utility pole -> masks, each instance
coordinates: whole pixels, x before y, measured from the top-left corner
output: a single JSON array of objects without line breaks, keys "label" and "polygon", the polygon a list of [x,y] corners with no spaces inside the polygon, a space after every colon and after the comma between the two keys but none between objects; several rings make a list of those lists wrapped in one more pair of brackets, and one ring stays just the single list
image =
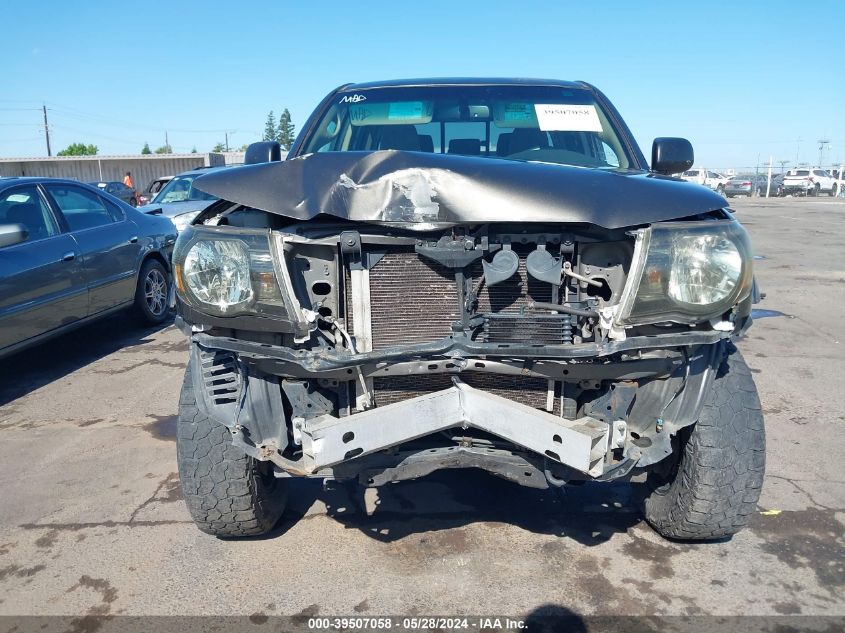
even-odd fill
[{"label": "utility pole", "polygon": [[823,167],[823,156],[825,145],[829,145],[830,141],[826,139],[818,139],[819,147],[819,158],[818,167],[821,168]]},{"label": "utility pole", "polygon": [[169,144],[168,133],[166,130],[165,135],[165,149],[166,147],[169,151]]},{"label": "utility pole", "polygon": [[780,161],[776,161],[780,164],[781,168],[781,174],[783,174],[784,173],[785,165],[789,164],[791,162],[788,160],[778,160]]},{"label": "utility pole", "polygon": [[46,105],[42,104],[43,115],[44,119],[44,126],[46,142],[48,158],[52,156],[51,149],[49,131]]},{"label": "utility pole", "polygon": [[228,132],[229,131],[224,131],[225,141],[225,146],[226,152],[229,152]]}]

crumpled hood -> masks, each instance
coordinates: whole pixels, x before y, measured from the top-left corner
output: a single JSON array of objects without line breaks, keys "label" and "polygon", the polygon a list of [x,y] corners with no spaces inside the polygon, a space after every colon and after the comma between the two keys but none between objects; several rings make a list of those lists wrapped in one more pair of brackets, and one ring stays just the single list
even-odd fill
[{"label": "crumpled hood", "polygon": [[209,201],[197,200],[187,200],[187,201],[164,203],[153,203],[138,207],[138,210],[144,213],[152,213],[159,209],[164,217],[173,218],[185,213],[202,211],[212,204],[214,200]]},{"label": "crumpled hood", "polygon": [[195,180],[194,187],[225,200],[304,221],[325,214],[355,221],[383,223],[422,229],[464,223],[506,222],[549,222],[588,223],[611,229],[683,217],[726,207],[724,198],[702,186],[643,172],[623,172],[499,159],[388,150],[371,152],[335,152],[307,155],[286,161],[254,165],[208,173]]}]

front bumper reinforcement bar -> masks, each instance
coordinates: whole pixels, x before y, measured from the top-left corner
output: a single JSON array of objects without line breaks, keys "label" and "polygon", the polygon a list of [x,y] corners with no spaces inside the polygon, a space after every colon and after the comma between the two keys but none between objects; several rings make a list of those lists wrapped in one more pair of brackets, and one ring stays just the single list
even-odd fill
[{"label": "front bumper reinforcement bar", "polygon": [[414,439],[454,427],[472,428],[483,430],[594,477],[601,475],[610,439],[608,424],[587,416],[576,420],[568,420],[471,387],[454,377],[454,387],[341,418],[327,415],[308,420],[302,428],[303,459],[299,467],[307,474],[339,464],[359,456],[396,446]]}]

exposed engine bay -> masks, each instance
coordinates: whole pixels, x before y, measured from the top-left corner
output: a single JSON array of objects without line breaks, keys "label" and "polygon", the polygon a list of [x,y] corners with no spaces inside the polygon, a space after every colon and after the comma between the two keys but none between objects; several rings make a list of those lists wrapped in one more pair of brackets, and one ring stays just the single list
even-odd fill
[{"label": "exposed engine bay", "polygon": [[[474,465],[534,487],[576,479],[624,477],[672,453],[671,436],[695,421],[719,348],[709,344],[725,340],[730,333],[711,324],[656,323],[625,328],[616,322],[637,247],[636,231],[582,225],[485,223],[427,231],[332,221],[289,222],[280,217],[229,203],[205,214],[205,224],[252,233],[270,230],[302,322],[288,332],[272,332],[251,317],[198,318],[186,304],[182,318],[207,324],[194,330],[197,391],[205,393],[209,411],[233,430],[233,439],[248,453],[274,462],[282,472],[339,478],[357,477],[372,484],[419,476],[438,468]],[[437,420],[412,432],[394,432],[399,420]],[[491,428],[490,420],[506,415],[521,421],[522,428]],[[253,392],[256,405],[271,410],[261,413],[250,410]],[[534,424],[534,441],[527,441],[523,433]],[[337,444],[318,457],[314,449]],[[577,454],[567,455],[568,448],[581,442]]]}]

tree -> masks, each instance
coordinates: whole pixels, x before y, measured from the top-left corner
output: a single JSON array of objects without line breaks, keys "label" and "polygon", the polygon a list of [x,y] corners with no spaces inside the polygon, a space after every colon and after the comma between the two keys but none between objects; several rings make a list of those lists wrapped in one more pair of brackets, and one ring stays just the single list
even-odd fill
[{"label": "tree", "polygon": [[248,148],[249,144],[245,143],[239,147],[238,151],[245,152]]},{"label": "tree", "polygon": [[171,154],[173,153],[172,148],[169,144],[166,144],[160,147],[159,147],[155,150],[155,154]]},{"label": "tree", "polygon": [[92,144],[86,145],[83,143],[72,143],[65,149],[58,152],[56,156],[75,156],[96,155],[98,152],[98,147]]},{"label": "tree", "polygon": [[295,139],[295,127],[292,122],[289,110],[285,108],[279,119],[277,139],[281,146],[286,151],[290,149]]},{"label": "tree", "polygon": [[198,153],[196,148],[197,147],[193,146],[191,151],[190,153],[194,154]]},{"label": "tree", "polygon": [[212,152],[217,153],[221,153],[225,151],[225,147],[223,143],[219,142],[213,147]]},{"label": "tree", "polygon": [[150,148],[148,143],[145,142],[141,152],[142,155],[147,155],[152,154],[152,152]]},{"label": "tree", "polygon": [[264,134],[262,140],[267,141],[277,140],[277,132],[274,114],[272,110],[271,110],[268,115],[265,125],[265,129]]}]

